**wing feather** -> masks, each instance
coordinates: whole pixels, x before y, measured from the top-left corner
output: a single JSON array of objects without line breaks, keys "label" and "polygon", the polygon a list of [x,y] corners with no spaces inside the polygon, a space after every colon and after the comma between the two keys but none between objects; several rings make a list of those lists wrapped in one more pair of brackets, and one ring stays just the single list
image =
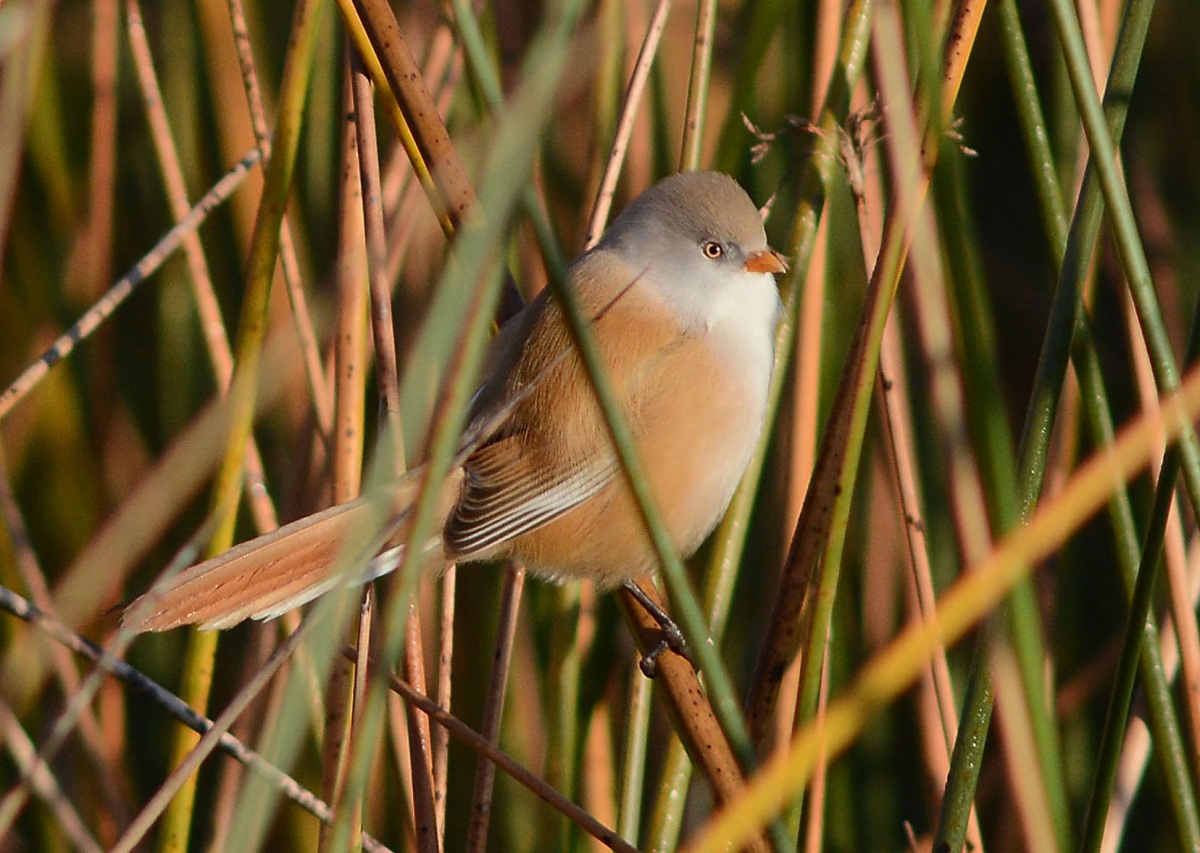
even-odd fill
[{"label": "wing feather", "polygon": [[507,436],[482,447],[466,461],[462,495],[444,530],[444,541],[449,552],[461,558],[483,553],[551,521],[603,489],[612,479],[619,467],[613,454],[601,454],[581,459],[571,467],[554,469],[535,463],[522,453],[523,442],[517,436]]}]

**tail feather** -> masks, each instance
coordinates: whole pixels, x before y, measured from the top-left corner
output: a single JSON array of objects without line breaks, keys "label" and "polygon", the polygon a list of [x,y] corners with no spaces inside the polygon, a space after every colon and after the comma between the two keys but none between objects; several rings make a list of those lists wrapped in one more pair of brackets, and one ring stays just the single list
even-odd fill
[{"label": "tail feather", "polygon": [[[239,545],[214,558],[185,569],[164,585],[139,597],[126,610],[122,618],[125,626],[139,632],[162,631],[197,622],[204,629],[225,629],[249,618],[270,619],[309,601],[343,581],[341,575],[346,559],[381,549],[410,508],[419,490],[420,478],[408,476],[389,486],[389,494],[368,496],[321,511]],[[457,478],[443,486],[443,506],[457,487]],[[346,577],[346,582],[361,582],[369,577]],[[373,577],[382,572],[373,566],[369,570]],[[379,502],[391,504],[385,509]]]}]

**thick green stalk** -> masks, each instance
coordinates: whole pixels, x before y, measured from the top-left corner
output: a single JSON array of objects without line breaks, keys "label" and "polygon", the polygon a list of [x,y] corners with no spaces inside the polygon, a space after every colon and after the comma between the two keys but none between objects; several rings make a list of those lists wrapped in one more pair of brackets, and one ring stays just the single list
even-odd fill
[{"label": "thick green stalk", "polygon": [[[1108,121],[1118,126],[1109,129],[1091,78],[1079,24],[1069,3],[1055,0],[1051,6],[1072,87],[1093,156],[1087,173],[1099,184],[1146,343],[1159,392],[1167,395],[1179,386],[1179,376],[1155,294],[1148,265],[1133,216],[1131,205],[1118,171],[1113,140],[1119,137],[1153,9],[1153,0],[1136,0],[1126,9],[1105,99],[1120,104],[1117,123],[1109,113]],[[1182,844],[1189,849],[1200,849],[1200,816],[1187,772],[1172,776],[1172,800]],[[1200,506],[1200,448],[1194,430],[1188,426],[1179,438],[1178,451],[1187,492],[1194,507]],[[1131,622],[1131,631],[1140,638],[1146,623],[1144,616],[1139,622]],[[1146,553],[1142,566],[1153,565],[1153,554]],[[1120,45],[1127,41],[1138,50],[1120,51]],[[1139,595],[1147,594],[1135,592],[1133,606],[1140,606]]]},{"label": "thick green stalk", "polygon": [[657,555],[661,574],[672,605],[672,613],[688,642],[698,668],[705,675],[707,692],[715,714],[737,759],[744,770],[751,770],[757,762],[752,743],[727,671],[714,645],[708,641],[708,626],[678,554],[675,550],[655,505],[644,470],[640,464],[627,418],[607,378],[600,353],[590,329],[590,318],[584,314],[573,292],[559,283],[553,283],[574,343],[586,368],[631,492]]},{"label": "thick green stalk", "polygon": [[[858,0],[847,11],[837,72],[831,77],[819,120],[821,130],[808,157],[800,157],[801,175],[784,181],[776,201],[778,210],[795,212],[784,245],[793,261],[783,287],[784,312],[776,338],[776,371],[772,378],[768,407],[768,422],[775,421],[796,331],[802,283],[810,264],[827,192],[838,164],[835,139],[849,112],[850,93],[863,71],[873,0]],[[746,702],[756,740],[762,737],[773,715],[780,678],[794,655],[799,640],[790,635],[791,626],[784,610],[798,609],[808,583],[804,571],[791,573],[785,568],[777,602]],[[746,531],[743,523],[738,542],[736,522],[749,516],[749,496],[742,492],[735,496],[734,514],[728,517],[719,534],[726,548],[741,548]],[[760,477],[766,447],[761,447],[749,464],[746,479],[752,483]]]},{"label": "thick green stalk", "polygon": [[[1154,753],[1160,765],[1168,797],[1179,822],[1186,825],[1188,812],[1196,809],[1192,797],[1193,784],[1189,776],[1189,756],[1174,707],[1174,700],[1162,658],[1157,623],[1152,614],[1144,620],[1141,664],[1143,689],[1148,713],[1148,722],[1156,747]],[[1100,364],[1087,324],[1077,327],[1073,361],[1087,405],[1083,406],[1094,445],[1100,447],[1111,446],[1115,439],[1112,415],[1104,393]],[[1142,547],[1129,495],[1127,490],[1116,490],[1107,510],[1114,534],[1114,551],[1127,593],[1133,598]]]},{"label": "thick green stalk", "polygon": [[796,733],[788,749],[764,767],[740,798],[710,820],[684,849],[690,853],[716,853],[745,842],[764,821],[781,811],[811,777],[819,760],[839,755],[858,739],[877,714],[911,688],[938,647],[954,643],[970,629],[980,624],[1007,597],[1015,582],[1065,546],[1069,538],[1106,505],[1117,489],[1140,473],[1155,455],[1162,441],[1175,442],[1200,413],[1200,369],[1193,369],[1178,392],[1165,398],[1160,405],[1134,420],[1111,446],[1093,455],[1053,497],[1049,498],[1027,522],[999,542],[994,550],[965,574],[938,600],[937,624],[912,622],[860,670],[846,689],[830,703],[823,726],[812,722]]},{"label": "thick green stalk", "polygon": [[[427,463],[430,481],[439,483],[449,469],[458,449],[460,435],[499,296],[503,269],[498,248],[527,184],[542,133],[550,119],[552,105],[569,51],[570,39],[582,8],[580,0],[564,0],[551,8],[527,55],[522,83],[497,130],[483,172],[478,210],[470,213],[468,224],[459,233],[453,261],[448,264],[439,291],[453,292],[475,285],[464,332],[460,338],[456,358],[456,370],[438,412]],[[377,681],[369,693],[346,794],[353,797],[364,790],[383,718],[385,693]],[[384,650],[385,660],[396,660],[404,635],[405,612],[415,587],[419,568],[414,550],[408,550],[401,571],[402,583],[385,618],[386,634]],[[437,489],[426,489],[415,507],[409,531],[409,541],[423,541],[433,530]]]},{"label": "thick green stalk", "polygon": [[[1100,849],[1123,746],[1138,668],[1151,660],[1151,652],[1158,652],[1158,635],[1151,611],[1156,583],[1159,573],[1166,529],[1182,461],[1180,444],[1167,448],[1160,468],[1153,509],[1148,522],[1115,680],[1107,711],[1094,783],[1086,817],[1081,850],[1096,851]],[[1172,772],[1177,765],[1190,766],[1184,756],[1179,729],[1172,712],[1171,728],[1160,737],[1159,726],[1155,726],[1155,739],[1164,743],[1158,750],[1165,753],[1167,786],[1178,815],[1186,816],[1187,808],[1178,801],[1190,797],[1186,770]],[[1193,315],[1192,325],[1184,363],[1192,363],[1200,353],[1200,311],[1199,307]],[[1197,837],[1180,839],[1195,842]],[[1153,686],[1153,678],[1145,678]]]},{"label": "thick green stalk", "polygon": [[[784,13],[789,5],[787,0],[761,0],[741,5],[735,29],[740,43],[739,55],[740,59],[732,86],[731,103],[719,134],[713,168],[735,173],[746,160],[746,129],[742,117],[743,113],[755,122],[759,111],[754,103],[762,64],[771,54],[769,47],[784,23]],[[802,99],[794,105],[789,100],[790,110],[806,116],[812,114],[808,107],[811,96],[806,91]],[[847,9],[845,33],[855,29],[851,22],[854,9]],[[807,52],[811,55],[811,47],[806,47]],[[798,78],[808,80],[811,75]],[[851,78],[857,80],[857,73]]]},{"label": "thick green stalk", "polygon": [[[1097,236],[1102,212],[1100,197],[1089,171],[1068,237],[1062,206],[1062,197],[1014,0],[1000,0],[1002,33],[1021,125],[1032,163],[1045,228],[1055,261],[1061,258],[1060,281],[1051,313],[1020,452],[1022,515],[1028,515],[1040,492],[1059,393],[1068,358],[1074,352],[1076,371],[1084,392],[1082,398],[1097,445],[1112,440],[1111,417],[1081,303],[1083,281]],[[1158,742],[1177,816],[1187,824],[1186,813],[1195,809],[1190,800],[1186,763],[1182,759],[1182,745],[1156,642],[1144,644],[1143,676],[1147,679],[1151,724]],[[979,738],[955,750],[941,818],[937,841],[960,850],[966,813],[948,814],[951,805],[971,802],[984,740]],[[1107,91],[1128,92],[1132,87],[1142,48],[1149,3],[1131,5],[1129,15],[1144,22],[1138,27],[1125,26],[1118,41]],[[1110,508],[1116,537],[1126,544],[1115,549],[1131,590],[1137,547],[1127,493],[1119,492]],[[1117,97],[1106,106],[1113,138],[1120,139],[1128,99]],[[968,701],[963,718],[985,721],[991,710]],[[986,702],[989,691],[971,690],[978,702]],[[986,677],[986,669],[977,668],[973,677]],[[1071,329],[1075,328],[1073,351]]]},{"label": "thick green stalk", "polygon": [[[1019,518],[1014,450],[998,378],[1001,373],[994,340],[994,325],[982,276],[971,243],[972,219],[964,198],[962,157],[948,151],[935,175],[939,214],[945,227],[941,230],[949,265],[956,343],[963,362],[964,397],[976,456],[987,499],[990,528],[999,536],[1013,529]],[[1058,829],[1061,845],[1067,845],[1069,818],[1052,702],[1046,696],[1042,666],[1046,653],[1032,585],[1021,581],[1006,605],[1007,627],[999,624],[980,634],[964,700],[962,730],[953,748],[952,769],[944,790],[939,821],[953,844],[963,844],[974,797],[975,779],[983,760],[982,753],[990,723],[993,693],[986,654],[995,642],[1011,641],[1018,661],[1047,798],[1047,807]]]},{"label": "thick green stalk", "polygon": [[[642,798],[647,786],[646,758],[650,741],[651,681],[643,676],[638,668],[630,668],[627,706],[629,710],[625,725],[625,734],[622,745],[621,776],[618,786],[619,805],[617,831],[621,837],[636,843],[641,834],[642,822]],[[672,738],[665,765],[668,769],[681,763],[672,759],[677,752],[682,755],[682,764],[688,773],[680,784],[668,772],[663,775],[661,784],[671,785],[680,799],[685,799],[687,780],[690,776],[690,763],[678,738]]]},{"label": "thick green stalk", "polygon": [[[219,522],[208,549],[209,556],[223,552],[232,545],[241,492],[247,442],[250,438],[258,386],[270,291],[280,244],[280,233],[295,165],[323,3],[319,0],[303,0],[296,7],[280,96],[272,154],[265,171],[263,192],[246,265],[246,289],[242,303],[235,347],[235,368],[229,392],[233,414],[222,466],[218,474],[211,502]],[[184,665],[182,697],[194,708],[204,708],[208,704],[218,633],[191,631]],[[164,817],[162,850],[179,851],[187,849],[195,794],[194,776],[172,802]],[[176,740],[173,763],[177,763],[191,750],[197,739],[192,733],[181,731]]]},{"label": "thick green stalk", "polygon": [[687,100],[679,166],[680,171],[692,171],[700,168],[701,147],[704,137],[704,123],[706,119],[711,70],[717,6],[716,0],[701,0],[697,4],[697,14]]},{"label": "thick green stalk", "polygon": [[[1137,312],[1159,393],[1166,394],[1178,389],[1180,378],[1127,191],[1119,171],[1113,140],[1120,138],[1120,133],[1110,133],[1099,99],[1091,84],[1091,78],[1078,21],[1068,0],[1053,0],[1052,9],[1067,58],[1067,67],[1077,101],[1082,107],[1083,122],[1091,149],[1095,154],[1091,161],[1106,205],[1123,268]],[[1181,436],[1179,447],[1184,484],[1194,508],[1200,508],[1200,443],[1194,430],[1189,428]],[[1127,107],[1136,74],[1138,56],[1114,55],[1113,72],[1109,85],[1110,101],[1119,100]],[[1144,43],[1154,5],[1152,0],[1135,0],[1127,9],[1120,35],[1140,45]]]}]

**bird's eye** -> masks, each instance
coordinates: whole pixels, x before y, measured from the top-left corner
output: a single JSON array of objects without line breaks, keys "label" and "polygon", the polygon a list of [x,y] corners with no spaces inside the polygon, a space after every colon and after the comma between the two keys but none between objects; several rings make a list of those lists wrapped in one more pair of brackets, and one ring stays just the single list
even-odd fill
[{"label": "bird's eye", "polygon": [[702,246],[702,251],[707,258],[715,260],[720,258],[724,255],[724,250],[721,244],[715,241],[707,241]]}]

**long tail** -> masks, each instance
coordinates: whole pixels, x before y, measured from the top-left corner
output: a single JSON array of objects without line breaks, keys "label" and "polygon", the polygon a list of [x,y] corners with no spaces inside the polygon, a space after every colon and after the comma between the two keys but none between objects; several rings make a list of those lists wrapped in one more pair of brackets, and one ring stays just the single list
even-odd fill
[{"label": "long tail", "polygon": [[[354,573],[345,572],[347,561],[380,550],[403,522],[417,496],[422,479],[416,470],[375,493],[311,515],[241,544],[216,557],[190,567],[132,602],[121,617],[125,626],[139,632],[167,630],[195,622],[205,629],[227,629],[249,618],[270,619],[307,602],[341,583],[354,583],[390,571],[398,563],[393,558],[384,569],[374,565]],[[457,476],[442,485],[439,512],[444,515],[457,492]],[[427,545],[440,547],[440,537]]]}]

